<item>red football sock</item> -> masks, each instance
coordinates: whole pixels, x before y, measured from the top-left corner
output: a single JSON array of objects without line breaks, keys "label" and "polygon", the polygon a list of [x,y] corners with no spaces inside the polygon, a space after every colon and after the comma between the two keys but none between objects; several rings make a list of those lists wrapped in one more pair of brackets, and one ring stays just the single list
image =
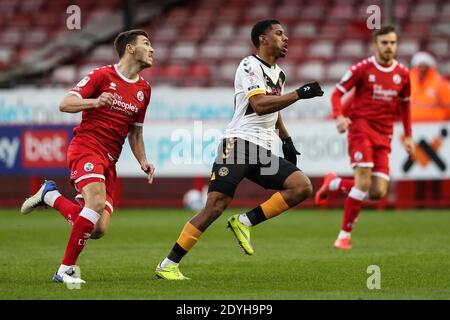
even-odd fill
[{"label": "red football sock", "polygon": [[343,222],[341,230],[343,230],[347,232],[351,232],[354,224],[360,212],[364,198],[367,196],[367,193],[353,187],[350,192],[345,202],[345,206]]},{"label": "red football sock", "polygon": [[53,207],[58,210],[61,214],[69,223],[73,225],[76,220],[82,209],[80,206],[75,204],[63,196],[59,196],[54,203]]},{"label": "red football sock", "polygon": [[62,264],[70,266],[75,265],[77,259],[79,255],[83,249],[93,230],[97,222],[100,217],[100,215],[94,211],[88,208],[84,207],[73,225],[69,240],[66,249]]},{"label": "red football sock", "polygon": [[354,179],[346,179],[342,178],[339,184],[338,189],[340,191],[347,194],[348,193],[349,193],[351,189],[354,185]]}]

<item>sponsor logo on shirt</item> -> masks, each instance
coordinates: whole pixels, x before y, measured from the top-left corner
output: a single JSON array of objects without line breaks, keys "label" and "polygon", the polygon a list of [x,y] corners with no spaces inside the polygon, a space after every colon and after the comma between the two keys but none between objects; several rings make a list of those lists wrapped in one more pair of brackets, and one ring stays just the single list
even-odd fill
[{"label": "sponsor logo on shirt", "polygon": [[116,90],[116,83],[112,82],[111,81],[109,88],[113,90]]},{"label": "sponsor logo on shirt", "polygon": [[393,97],[397,97],[398,96],[398,92],[396,90],[388,89],[384,89],[382,85],[374,84],[373,89],[373,93],[372,98],[375,100],[379,100],[391,102],[393,99]]},{"label": "sponsor logo on shirt", "polygon": [[118,95],[120,94],[114,93],[114,99],[113,103],[110,108],[110,110],[112,110],[131,117],[132,116],[137,113],[138,113],[139,109],[138,106],[135,105],[130,102],[122,101],[122,96]]}]

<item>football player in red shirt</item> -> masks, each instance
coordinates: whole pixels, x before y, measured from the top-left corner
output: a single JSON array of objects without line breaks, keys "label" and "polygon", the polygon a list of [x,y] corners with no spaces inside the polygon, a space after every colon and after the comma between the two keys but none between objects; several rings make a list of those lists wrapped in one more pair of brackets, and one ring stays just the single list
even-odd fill
[{"label": "football player in red shirt", "polygon": [[[409,71],[394,59],[397,49],[397,35],[393,26],[385,26],[375,32],[373,36],[375,50],[375,55],[352,66],[337,85],[332,95],[331,100],[336,126],[339,133],[348,132],[349,155],[351,160],[351,165],[354,170],[354,179],[343,179],[332,173],[326,175],[324,182],[314,198],[317,205],[323,205],[326,201],[330,192],[339,192],[348,193],[345,204],[344,217],[342,227],[334,246],[341,249],[351,249],[351,232],[361,209],[362,201],[367,197],[374,201],[382,198],[387,194],[389,179],[389,158],[391,150],[391,140],[394,122],[400,110],[404,131],[404,146],[408,154],[412,155],[414,151],[414,146],[411,135],[410,105],[409,101],[410,91]],[[355,87],[353,105],[343,113],[341,97]]]},{"label": "football player in red shirt", "polygon": [[24,202],[21,209],[22,213],[27,214],[37,207],[46,205],[57,209],[73,226],[61,266],[54,276],[52,281],[68,283],[85,283],[75,272],[75,263],[89,238],[97,239],[103,236],[107,230],[113,209],[114,186],[116,178],[116,164],[127,136],[132,151],[151,185],[153,178],[154,166],[147,161],[143,139],[142,128],[151,93],[151,86],[138,73],[144,69],[153,66],[153,49],[145,31],[141,30],[131,30],[120,33],[113,42],[120,59],[118,63],[95,69],[78,83],[63,99],[60,104],[60,111],[71,113],[82,112],[82,121],[74,130],[74,136],[68,148],[67,159],[70,172],[70,181],[78,192],[77,199],[80,205],[75,204],[60,194],[53,181],[45,181],[39,191]]}]

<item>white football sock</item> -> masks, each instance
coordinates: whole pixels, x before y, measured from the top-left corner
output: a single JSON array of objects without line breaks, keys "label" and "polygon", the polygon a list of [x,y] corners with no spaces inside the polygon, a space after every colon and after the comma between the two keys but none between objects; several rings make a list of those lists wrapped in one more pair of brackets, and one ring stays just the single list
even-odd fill
[{"label": "white football sock", "polygon": [[52,207],[54,206],[54,203],[59,196],[61,196],[60,192],[57,190],[52,190],[54,191],[49,191],[45,194],[44,199],[44,203]]},{"label": "white football sock", "polygon": [[238,217],[238,221],[242,223],[243,224],[248,227],[252,226],[252,224],[246,214],[245,212],[244,214],[240,214]]},{"label": "white football sock", "polygon": [[165,258],[161,263],[160,265],[163,269],[164,268],[170,265],[177,265],[179,264],[167,258]]},{"label": "white football sock", "polygon": [[65,272],[71,268],[71,266],[66,266],[68,265],[61,264],[57,272],[58,275],[62,276]]},{"label": "white football sock", "polygon": [[351,233],[349,232],[347,232],[343,230],[341,230],[338,236],[338,239],[346,239],[346,238],[350,239],[351,237]]},{"label": "white football sock", "polygon": [[334,179],[330,181],[329,186],[329,191],[337,191],[339,189],[339,185],[342,179],[338,177],[334,178]]}]

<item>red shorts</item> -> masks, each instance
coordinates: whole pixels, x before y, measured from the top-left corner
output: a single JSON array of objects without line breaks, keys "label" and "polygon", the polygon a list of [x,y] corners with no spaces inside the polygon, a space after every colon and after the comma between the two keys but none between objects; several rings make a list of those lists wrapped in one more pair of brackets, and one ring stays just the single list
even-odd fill
[{"label": "red shorts", "polygon": [[349,154],[352,168],[357,167],[355,166],[372,168],[372,175],[381,177],[389,181],[389,162],[391,150],[391,137],[387,135],[382,135],[370,132],[370,130],[362,132],[362,131],[351,130],[348,136]]},{"label": "red shorts", "polygon": [[[106,191],[106,203],[105,210],[107,210],[111,215],[113,211],[113,202],[114,188],[116,180],[116,176],[115,161],[110,160],[107,156],[101,153],[97,153],[85,147],[72,144],[69,147],[67,155],[67,161],[70,172],[70,181],[77,191],[76,200],[80,202],[79,200],[82,199],[81,190],[88,184],[94,182],[101,182],[105,183]],[[84,205],[84,200],[82,204]]]}]

